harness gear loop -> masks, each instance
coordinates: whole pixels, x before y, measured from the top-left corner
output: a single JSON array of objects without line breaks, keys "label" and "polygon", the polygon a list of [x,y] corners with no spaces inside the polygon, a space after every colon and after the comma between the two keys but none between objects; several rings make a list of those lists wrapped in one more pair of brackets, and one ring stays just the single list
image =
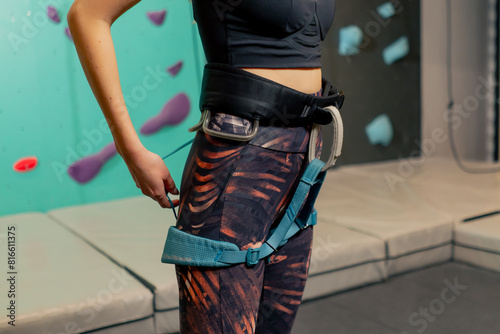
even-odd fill
[{"label": "harness gear loop", "polygon": [[[322,171],[325,171],[332,167],[336,162],[337,158],[340,156],[343,143],[343,124],[341,116],[339,110],[334,106],[328,106],[323,109],[327,111],[331,114],[332,118],[333,138],[333,145],[328,158]],[[315,158],[316,154],[316,143],[318,139],[318,133],[321,126],[322,125],[314,123],[312,126],[310,137],[308,151],[309,151],[308,158],[309,163]]]}]

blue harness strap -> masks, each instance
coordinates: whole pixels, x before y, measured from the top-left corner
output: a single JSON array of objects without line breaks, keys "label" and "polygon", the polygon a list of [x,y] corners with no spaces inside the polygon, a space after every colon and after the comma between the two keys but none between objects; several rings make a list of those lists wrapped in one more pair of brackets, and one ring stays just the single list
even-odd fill
[{"label": "blue harness strap", "polygon": [[261,259],[266,257],[272,253],[300,230],[316,223],[316,212],[313,206],[327,172],[321,170],[325,163],[318,159],[314,159],[308,165],[302,176],[292,199],[281,221],[261,247],[241,250],[235,244],[213,240],[187,233],[172,226],[169,229],[162,256],[161,262],[167,263],[196,266],[207,266],[218,267],[241,263],[245,263],[249,266],[255,265]]}]

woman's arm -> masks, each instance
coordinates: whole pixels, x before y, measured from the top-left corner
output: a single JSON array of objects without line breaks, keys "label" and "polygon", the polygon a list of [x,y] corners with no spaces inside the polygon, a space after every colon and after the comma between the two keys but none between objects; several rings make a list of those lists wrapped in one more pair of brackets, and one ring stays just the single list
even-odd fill
[{"label": "woman's arm", "polygon": [[171,207],[165,195],[165,188],[170,192],[178,194],[176,187],[162,159],[154,153],[147,151],[140,141],[129,116],[121,88],[115,52],[110,30],[112,24],[121,15],[141,0],[75,0],[67,15],[68,24],[81,64],[90,86],[99,104],[111,131],[118,152],[125,161],[138,188],[141,188],[144,194],[158,201],[162,207]]},{"label": "woman's arm", "polygon": [[67,15],[68,23],[82,67],[92,90],[98,102],[109,125],[116,144],[117,149],[122,156],[128,151],[136,151],[143,148],[134,129],[127,111],[121,89],[114,47],[110,31],[111,24],[122,14],[141,0],[75,0]]}]

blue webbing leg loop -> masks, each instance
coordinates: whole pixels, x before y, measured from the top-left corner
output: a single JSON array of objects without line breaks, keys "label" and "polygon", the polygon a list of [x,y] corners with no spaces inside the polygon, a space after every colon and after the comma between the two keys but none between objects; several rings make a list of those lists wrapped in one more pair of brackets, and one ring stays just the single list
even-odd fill
[{"label": "blue webbing leg loop", "polygon": [[213,240],[189,234],[172,226],[169,229],[161,261],[165,263],[184,264],[195,266],[227,266],[240,263],[246,263],[248,267],[257,264],[259,260],[268,256],[285,243],[290,237],[294,235],[303,227],[315,224],[316,214],[308,214],[304,225],[297,221],[299,211],[303,205],[308,209],[314,204],[308,199],[314,199],[322,183],[323,174],[319,171],[326,165],[317,158],[310,162],[301,178],[305,182],[300,182],[282,219],[272,234],[261,247],[244,250],[240,250],[235,244]]}]

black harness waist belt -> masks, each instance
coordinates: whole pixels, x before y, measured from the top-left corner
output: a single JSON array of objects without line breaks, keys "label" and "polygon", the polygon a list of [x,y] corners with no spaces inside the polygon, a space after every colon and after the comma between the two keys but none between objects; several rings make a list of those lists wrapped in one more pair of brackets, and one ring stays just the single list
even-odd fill
[{"label": "black harness waist belt", "polygon": [[342,107],[344,96],[342,91],[338,91],[333,85],[322,77],[322,98],[301,92],[241,69],[229,65],[216,63],[205,64],[199,105],[201,113],[207,110],[229,114],[256,121],[263,125],[305,126],[312,123],[323,124],[329,124],[332,120],[332,114],[322,108],[329,106],[335,106],[338,110]]}]

